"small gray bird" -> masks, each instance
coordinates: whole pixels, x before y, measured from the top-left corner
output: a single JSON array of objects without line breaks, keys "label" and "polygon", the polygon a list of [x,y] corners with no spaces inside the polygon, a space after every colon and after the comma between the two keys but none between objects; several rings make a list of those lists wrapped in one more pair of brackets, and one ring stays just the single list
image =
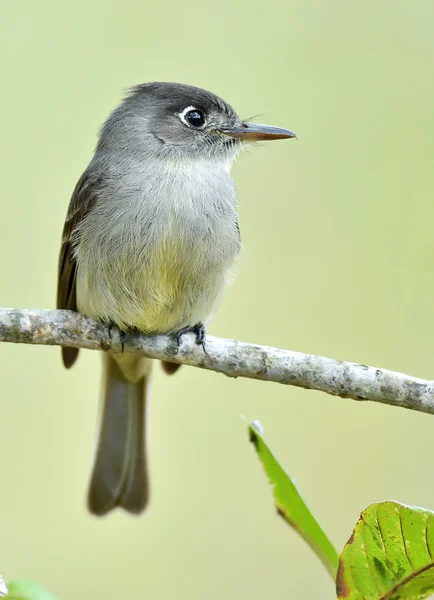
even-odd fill
[{"label": "small gray bird", "polygon": [[[196,343],[205,344],[205,327],[215,311],[231,274],[231,268],[240,250],[240,236],[236,207],[236,191],[229,173],[233,162],[245,142],[291,138],[296,136],[289,130],[242,121],[227,103],[210,92],[188,85],[156,82],[135,86],[102,126],[94,157],[76,185],[71,199],[64,227],[59,261],[57,307],[80,312],[123,332],[134,330],[149,334],[175,333],[179,339],[187,330],[196,333]],[[152,360],[124,353],[104,353],[104,400],[98,444],[88,494],[88,508],[94,515],[103,515],[118,506],[132,513],[141,514],[149,499],[146,451],[146,405]],[[70,368],[77,359],[78,349],[62,348],[64,367]],[[167,374],[175,373],[179,365],[162,362]]]}]

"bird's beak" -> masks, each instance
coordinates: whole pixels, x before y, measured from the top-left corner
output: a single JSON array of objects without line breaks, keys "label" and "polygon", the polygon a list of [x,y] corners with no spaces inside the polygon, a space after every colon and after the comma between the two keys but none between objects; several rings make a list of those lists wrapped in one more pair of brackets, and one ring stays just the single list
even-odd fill
[{"label": "bird's beak", "polygon": [[244,122],[241,127],[225,130],[224,132],[232,137],[245,140],[250,142],[259,141],[275,140],[282,139],[293,138],[298,139],[295,133],[289,130],[267,125]]}]

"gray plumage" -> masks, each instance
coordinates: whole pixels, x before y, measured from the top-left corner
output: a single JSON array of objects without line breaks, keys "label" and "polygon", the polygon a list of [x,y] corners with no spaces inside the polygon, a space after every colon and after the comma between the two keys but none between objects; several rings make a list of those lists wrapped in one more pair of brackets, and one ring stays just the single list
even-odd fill
[{"label": "gray plumage", "polygon": [[[213,314],[231,277],[231,269],[240,249],[235,189],[229,171],[244,139],[258,134],[254,128],[243,123],[228,104],[210,92],[181,84],[154,83],[137,86],[113,112],[102,127],[95,155],[76,186],[65,223],[59,266],[58,307],[76,310],[122,330],[136,329],[146,333],[169,333],[200,323],[206,325]],[[89,491],[89,509],[100,516],[118,505],[136,514],[145,508],[149,494],[146,468],[144,432],[146,416],[144,406],[150,371],[150,361],[127,355],[105,356],[105,393],[99,440]],[[63,349],[64,364],[69,367],[76,361],[78,350]],[[262,136],[266,126],[256,126]]]}]

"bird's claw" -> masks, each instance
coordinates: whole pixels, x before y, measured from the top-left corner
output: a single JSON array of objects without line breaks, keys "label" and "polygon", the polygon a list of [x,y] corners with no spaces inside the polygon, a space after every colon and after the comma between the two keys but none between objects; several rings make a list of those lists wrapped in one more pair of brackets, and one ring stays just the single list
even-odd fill
[{"label": "bird's claw", "polygon": [[182,339],[183,335],[190,332],[195,334],[195,343],[202,346],[204,353],[206,353],[205,342],[206,344],[206,334],[204,325],[202,323],[198,323],[193,326],[187,326],[180,329],[176,334],[176,338],[178,346],[180,346]]},{"label": "bird's claw", "polygon": [[[125,337],[125,332],[119,329],[119,332],[121,344],[121,352],[124,353]],[[112,332],[113,328],[115,325],[111,322],[108,326],[108,334],[111,341],[113,339]]]}]

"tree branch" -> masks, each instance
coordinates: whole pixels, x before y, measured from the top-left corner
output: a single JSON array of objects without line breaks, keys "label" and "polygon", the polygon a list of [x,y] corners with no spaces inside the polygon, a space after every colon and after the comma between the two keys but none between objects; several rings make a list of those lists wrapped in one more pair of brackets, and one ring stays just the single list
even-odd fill
[{"label": "tree branch", "polygon": [[[124,351],[135,354],[198,367],[226,374],[231,377],[244,377],[322,391],[332,395],[359,400],[369,400],[434,414],[434,381],[428,381],[392,371],[281,349],[208,336],[205,354],[201,346],[196,345],[192,336],[185,336],[179,348],[173,336],[146,336],[136,333],[127,333],[124,340]],[[13,309],[0,309],[0,341],[44,345],[57,345],[88,349],[122,352],[122,344],[119,331],[115,328],[109,333],[108,328],[80,314],[69,311]]]}]

